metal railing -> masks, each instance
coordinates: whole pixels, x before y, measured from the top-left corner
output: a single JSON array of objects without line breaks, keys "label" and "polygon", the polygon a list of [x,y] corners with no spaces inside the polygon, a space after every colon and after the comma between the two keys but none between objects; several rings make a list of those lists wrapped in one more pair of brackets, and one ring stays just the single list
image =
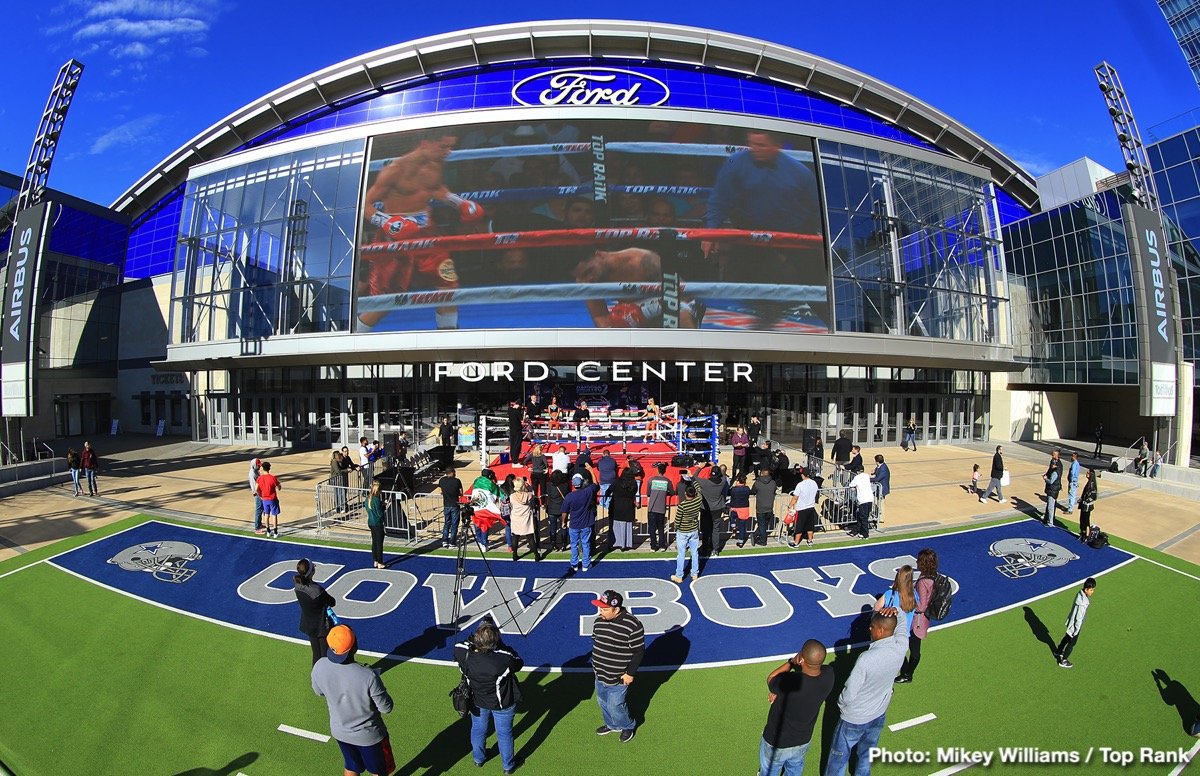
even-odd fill
[{"label": "metal railing", "polygon": [[47,477],[56,477],[61,474],[65,474],[67,470],[65,459],[55,457],[55,458],[15,463],[5,466],[0,466],[0,484],[4,484]]},{"label": "metal railing", "polygon": [[[315,494],[318,531],[327,531],[335,527],[367,528],[367,515],[364,507],[368,490],[360,487],[335,485],[327,481],[316,485]],[[420,510],[414,508],[409,497],[403,491],[381,491],[380,495],[384,508],[383,522],[386,535],[398,537],[410,543],[415,542],[422,527],[417,518]]]}]

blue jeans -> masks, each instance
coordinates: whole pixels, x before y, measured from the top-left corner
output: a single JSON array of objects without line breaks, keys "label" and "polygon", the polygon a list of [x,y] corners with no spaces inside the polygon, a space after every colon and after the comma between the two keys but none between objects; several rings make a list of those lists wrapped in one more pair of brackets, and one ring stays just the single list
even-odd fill
[{"label": "blue jeans", "polygon": [[516,703],[505,709],[495,710],[476,708],[471,712],[471,739],[473,760],[480,765],[486,758],[485,747],[490,721],[494,721],[494,725],[504,771],[513,770],[515,765],[513,726]]},{"label": "blue jeans", "polygon": [[613,730],[621,731],[634,729],[637,725],[629,713],[626,701],[627,684],[619,683],[615,685],[607,685],[596,679],[595,684],[597,701],[601,711],[604,725]]},{"label": "blue jeans", "polygon": [[603,508],[607,510],[610,504],[611,498],[608,494],[611,488],[612,483],[601,483],[599,487],[600,503]]},{"label": "blue jeans", "polygon": [[853,776],[869,776],[871,768],[869,750],[877,746],[885,721],[886,713],[864,724],[853,724],[840,719],[835,729],[824,776],[843,776],[848,765],[851,751],[857,750],[857,762]]},{"label": "blue jeans", "polygon": [[1068,503],[1067,512],[1074,512],[1077,501],[1078,480],[1069,481],[1068,490]]},{"label": "blue jeans", "polygon": [[694,531],[676,533],[677,561],[675,576],[682,577],[684,572],[685,558],[690,550],[692,569],[692,575],[699,575],[699,530]]},{"label": "blue jeans", "polygon": [[77,495],[81,494],[80,479],[81,470],[77,468],[71,468],[70,471],[71,478],[74,488],[74,493]]},{"label": "blue jeans", "polygon": [[459,527],[460,513],[460,507],[456,505],[454,506],[444,506],[443,542],[448,543],[452,541],[457,541]]},{"label": "blue jeans", "polygon": [[591,560],[591,552],[590,545],[592,526],[581,528],[569,528],[569,538],[571,553],[571,566],[575,567],[582,563],[582,567],[585,572],[590,568]]},{"label": "blue jeans", "polygon": [[1043,522],[1050,523],[1054,523],[1057,504],[1057,496],[1052,497],[1047,494],[1047,498],[1045,510],[1043,517]]},{"label": "blue jeans", "polygon": [[96,480],[96,469],[84,469],[84,471],[89,489],[89,494],[98,494],[98,486]]},{"label": "blue jeans", "polygon": [[780,748],[772,746],[764,738],[760,745],[760,763],[759,776],[777,776],[782,770],[783,776],[801,776],[804,767],[805,757],[811,741],[799,746]]}]

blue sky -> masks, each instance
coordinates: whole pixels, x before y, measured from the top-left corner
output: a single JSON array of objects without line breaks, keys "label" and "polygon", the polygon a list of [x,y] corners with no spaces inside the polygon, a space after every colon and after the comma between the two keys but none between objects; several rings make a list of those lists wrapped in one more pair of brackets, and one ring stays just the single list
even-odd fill
[{"label": "blue sky", "polygon": [[1200,93],[1154,0],[1054,0],[882,2],[760,3],[753,14],[734,16],[746,6],[708,1],[663,3],[650,15],[646,3],[618,0],[577,6],[556,2],[375,3],[338,5],[310,0],[275,3],[226,0],[56,0],[44,3],[11,1],[4,10],[6,41],[0,49],[0,168],[21,175],[49,88],[60,65],[73,55],[87,66],[50,177],[50,186],[107,205],[147,170],[193,136],[249,102],[299,77],[359,54],[423,36],[488,24],[577,17],[602,6],[604,18],[658,21],[699,26],[765,39],[822,56],[869,74],[922,99],[959,120],[1037,174],[1085,155],[1115,169],[1122,164],[1092,68],[1105,58],[1119,70],[1143,130],[1200,105]]}]

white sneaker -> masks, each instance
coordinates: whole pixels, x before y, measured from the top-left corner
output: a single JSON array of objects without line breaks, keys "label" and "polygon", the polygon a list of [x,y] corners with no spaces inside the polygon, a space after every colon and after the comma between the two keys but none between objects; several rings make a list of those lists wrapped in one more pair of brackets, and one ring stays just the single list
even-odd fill
[{"label": "white sneaker", "polygon": [[985,498],[981,497],[979,499],[979,503],[985,503]]},{"label": "white sneaker", "polygon": [[1000,498],[997,502],[1002,504],[1007,502],[1007,499],[1003,498]]}]

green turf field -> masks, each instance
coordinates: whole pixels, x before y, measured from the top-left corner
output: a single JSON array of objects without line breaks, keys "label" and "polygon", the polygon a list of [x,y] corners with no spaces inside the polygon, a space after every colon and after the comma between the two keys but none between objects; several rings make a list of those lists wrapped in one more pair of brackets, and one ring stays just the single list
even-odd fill
[{"label": "green turf field", "polygon": [[[310,692],[309,648],[188,617],[115,593],[34,560],[96,537],[93,533],[1,565],[0,582],[0,657],[5,667],[0,709],[0,760],[16,774],[338,774],[342,763],[336,747],[278,732],[278,724],[328,733],[324,701]],[[1057,667],[1049,651],[1060,636],[1074,591],[1059,593],[1031,604],[930,633],[915,683],[898,687],[887,717],[890,724],[931,713],[937,720],[883,735],[881,747],[935,753],[939,746],[996,751],[1003,746],[1094,751],[1089,765],[994,765],[964,773],[1045,774],[1097,772],[1172,773],[1173,764],[1101,765],[1099,748],[1187,750],[1198,742],[1185,734],[1183,718],[1195,713],[1200,684],[1194,628],[1200,581],[1140,559],[1101,577],[1070,671]],[[773,663],[728,668],[641,673],[631,691],[631,708],[643,724],[630,744],[593,734],[600,721],[588,674],[529,674],[523,680],[524,701],[516,720],[518,753],[528,774],[751,774],[757,767],[758,744],[766,712],[765,677]],[[467,725],[455,717],[446,694],[458,679],[453,668],[408,663],[386,664],[383,677],[397,705],[388,721],[399,773],[500,773],[498,758],[477,771],[470,758]],[[817,774],[833,725],[829,718],[820,722],[804,773]],[[932,774],[954,762],[875,765],[876,774]],[[1135,550],[1200,578],[1200,569],[1143,549]],[[778,652],[794,649],[805,639],[803,622],[795,623],[795,643],[771,647]],[[830,656],[842,680],[855,657]],[[1183,772],[1200,774],[1200,763]]]}]

